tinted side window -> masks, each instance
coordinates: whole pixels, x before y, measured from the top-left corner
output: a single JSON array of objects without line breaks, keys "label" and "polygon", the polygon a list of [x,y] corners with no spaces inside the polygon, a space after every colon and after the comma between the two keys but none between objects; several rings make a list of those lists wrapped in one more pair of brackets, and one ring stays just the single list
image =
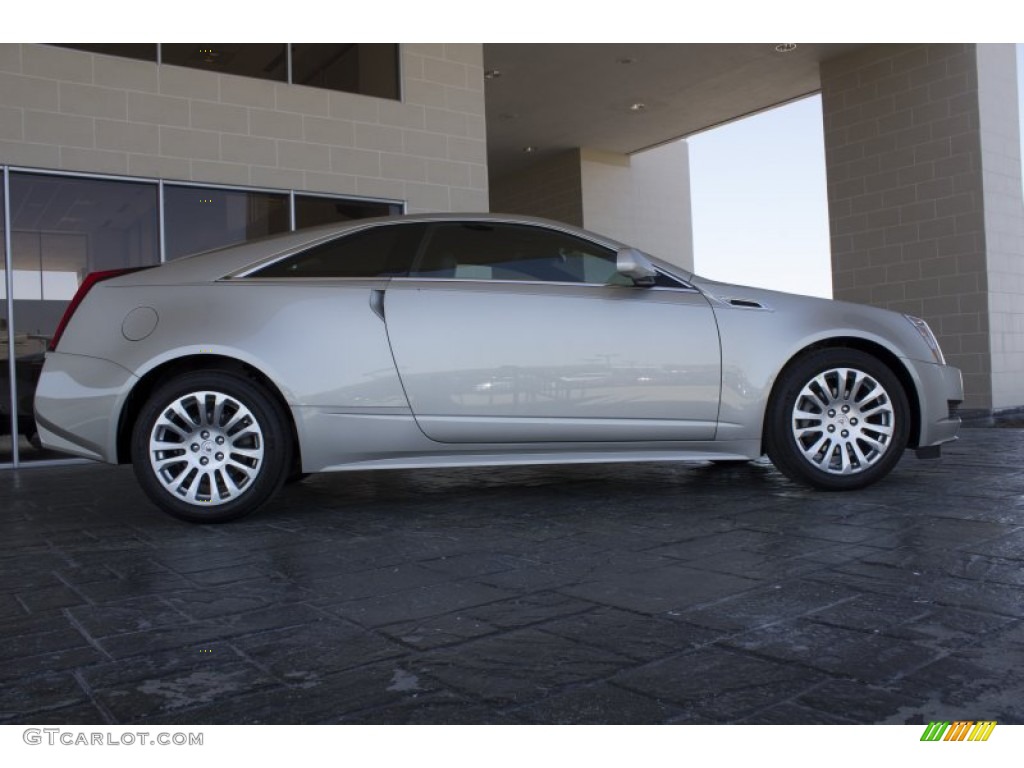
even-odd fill
[{"label": "tinted side window", "polygon": [[423,224],[391,224],[367,229],[323,243],[281,260],[253,273],[252,277],[287,278],[352,278],[407,275],[424,229]]},{"label": "tinted side window", "polygon": [[513,280],[600,284],[630,282],[616,273],[614,252],[585,240],[552,230],[524,225],[468,222],[431,224],[422,257],[410,276],[483,280]]}]

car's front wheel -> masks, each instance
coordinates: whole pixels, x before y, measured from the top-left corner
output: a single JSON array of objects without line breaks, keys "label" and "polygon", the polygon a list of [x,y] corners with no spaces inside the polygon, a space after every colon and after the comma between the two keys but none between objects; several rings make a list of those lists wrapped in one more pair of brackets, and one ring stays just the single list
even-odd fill
[{"label": "car's front wheel", "polygon": [[765,440],[768,454],[776,467],[791,479],[825,490],[853,490],[872,484],[887,475],[897,463],[907,444],[910,432],[910,410],[903,386],[889,367],[871,355],[852,349],[826,349],[811,353],[798,360],[783,372],[772,397],[767,414]]},{"label": "car's front wheel", "polygon": [[137,479],[149,498],[166,512],[178,518],[194,522],[225,522],[249,514],[267,501],[282,486],[291,463],[290,434],[279,406],[259,384],[224,371],[195,371],[177,377],[155,390],[140,410],[132,435],[132,461]]}]

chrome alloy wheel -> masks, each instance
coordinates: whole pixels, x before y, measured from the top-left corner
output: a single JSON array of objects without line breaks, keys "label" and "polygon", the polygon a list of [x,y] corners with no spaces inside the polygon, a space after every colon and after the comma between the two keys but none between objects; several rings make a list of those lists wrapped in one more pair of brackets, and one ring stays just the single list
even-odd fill
[{"label": "chrome alloy wheel", "polygon": [[805,384],[796,399],[792,413],[792,434],[805,460],[819,470],[836,475],[852,475],[860,473],[877,463],[886,453],[893,439],[896,412],[889,394],[876,378],[856,368],[832,368],[821,373]]},{"label": "chrome alloy wheel", "polygon": [[150,434],[148,456],[153,473],[168,493],[188,503],[196,505],[220,505],[238,498],[252,486],[263,464],[265,443],[261,426],[251,411],[234,397],[215,391],[196,391],[178,397],[167,406],[156,420]]}]

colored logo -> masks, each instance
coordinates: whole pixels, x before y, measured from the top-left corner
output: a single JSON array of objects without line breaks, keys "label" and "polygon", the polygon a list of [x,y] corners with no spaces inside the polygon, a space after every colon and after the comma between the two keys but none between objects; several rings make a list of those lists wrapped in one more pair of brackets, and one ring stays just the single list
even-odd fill
[{"label": "colored logo", "polygon": [[996,721],[932,721],[928,725],[921,737],[920,741],[987,741],[997,723]]}]

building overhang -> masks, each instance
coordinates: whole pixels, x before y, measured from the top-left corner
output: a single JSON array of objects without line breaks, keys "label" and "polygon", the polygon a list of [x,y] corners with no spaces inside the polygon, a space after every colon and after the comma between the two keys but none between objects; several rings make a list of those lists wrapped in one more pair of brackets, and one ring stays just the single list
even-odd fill
[{"label": "building overhang", "polygon": [[775,44],[485,44],[484,54],[489,172],[493,178],[525,168],[540,158],[579,146],[623,154],[636,152],[815,93],[820,89],[819,62],[866,46],[862,44],[802,44],[781,53]]}]

